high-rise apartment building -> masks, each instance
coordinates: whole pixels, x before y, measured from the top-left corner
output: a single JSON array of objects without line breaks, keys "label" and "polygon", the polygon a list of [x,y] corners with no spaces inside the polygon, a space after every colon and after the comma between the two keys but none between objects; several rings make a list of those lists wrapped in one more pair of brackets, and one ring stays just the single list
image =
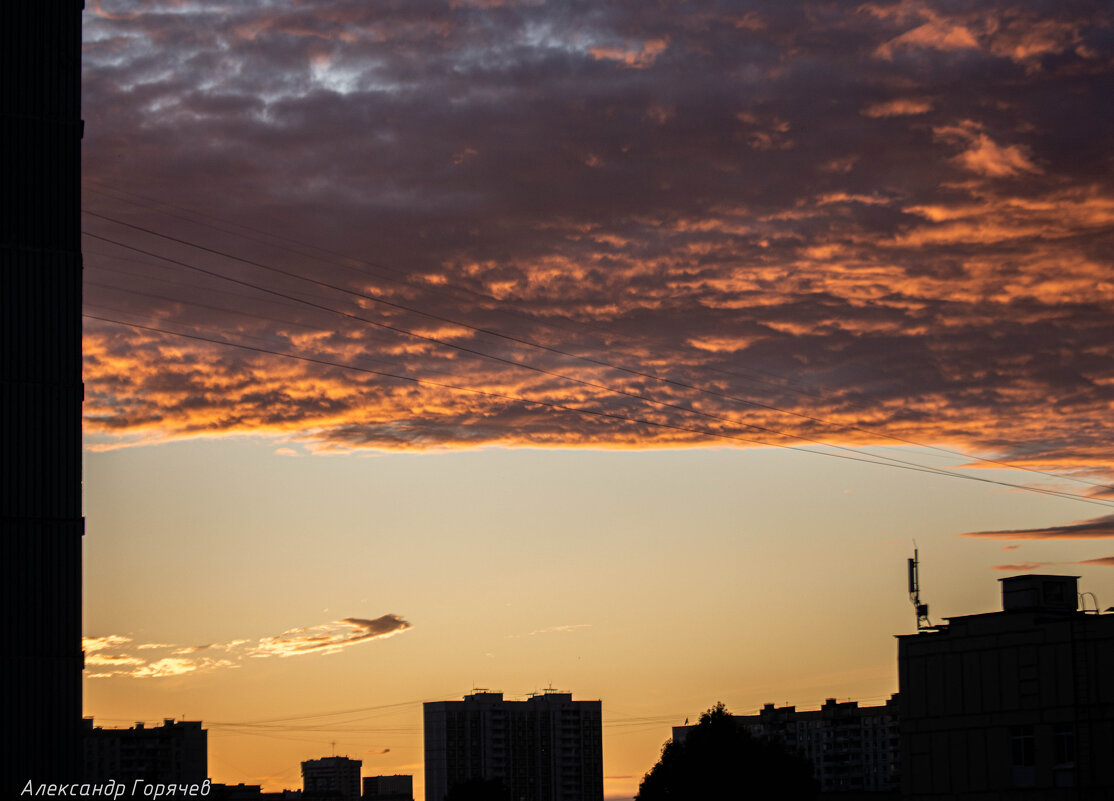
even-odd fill
[{"label": "high-rise apartment building", "polygon": [[1114,799],[1114,615],[1099,613],[1097,603],[1090,612],[1080,611],[1076,576],[1026,575],[1002,579],[1002,611],[949,618],[945,625],[899,637],[902,797],[908,801],[947,799],[1049,801]]},{"label": "high-rise apartment building", "polygon": [[501,692],[476,692],[460,701],[431,702],[424,705],[426,801],[442,801],[454,786],[473,780],[500,781],[512,801],[603,801],[602,734],[601,702],[597,701],[574,701],[570,693],[547,691],[522,701],[504,700]]},{"label": "high-rise apartment building", "polygon": [[81,769],[81,558],[83,529],[81,487],[81,335],[80,172],[81,0],[37,0],[0,3],[0,598],[0,703],[4,725],[0,755],[0,797],[16,797],[27,781],[57,783],[78,780]]},{"label": "high-rise apartment building", "polygon": [[200,721],[175,721],[167,718],[160,727],[148,727],[143,723],[124,729],[95,727],[92,717],[84,719],[84,781],[93,783],[113,780],[131,786],[136,779],[149,783],[199,784],[207,779],[207,732]]},{"label": "high-rise apartment building", "polygon": [[343,799],[347,801],[357,801],[360,797],[360,778],[362,761],[340,756],[333,756],[318,759],[303,761],[301,765],[303,780],[303,798],[309,801],[316,799]]},{"label": "high-rise apartment building", "polygon": [[[899,730],[896,695],[881,706],[860,706],[854,701],[839,702],[829,698],[820,709],[800,711],[793,706],[776,707],[770,702],[757,715],[733,715],[734,723],[755,738],[776,740],[802,755],[812,764],[814,777],[823,793],[837,793],[844,797],[896,793],[899,779]],[[692,726],[673,727],[673,741],[680,742],[684,740]]]}]

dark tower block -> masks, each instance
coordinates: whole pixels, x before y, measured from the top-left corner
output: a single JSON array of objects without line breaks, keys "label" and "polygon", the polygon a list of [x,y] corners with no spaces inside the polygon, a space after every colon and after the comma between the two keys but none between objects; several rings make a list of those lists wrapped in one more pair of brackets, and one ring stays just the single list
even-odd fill
[{"label": "dark tower block", "polygon": [[82,499],[81,486],[81,346],[80,161],[81,1],[77,0],[36,0],[0,3],[0,317],[0,592],[4,601],[0,614],[0,679],[4,745],[0,752],[0,797],[16,797],[27,781],[55,783],[79,778],[82,701],[81,600]]}]

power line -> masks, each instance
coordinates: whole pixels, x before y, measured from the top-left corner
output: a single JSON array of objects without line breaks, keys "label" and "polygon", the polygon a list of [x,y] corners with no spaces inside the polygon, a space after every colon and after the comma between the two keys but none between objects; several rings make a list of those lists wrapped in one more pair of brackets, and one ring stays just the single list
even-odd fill
[{"label": "power line", "polygon": [[[734,425],[740,425],[766,433],[777,435],[857,454],[862,452],[850,447],[830,444],[811,438],[736,420],[725,416],[686,407],[635,393],[580,379],[533,366],[527,365],[469,349],[464,349],[470,353],[476,353],[506,364],[557,377],[576,383],[667,408]],[[894,457],[876,454],[876,458],[899,464],[909,465],[944,474],[951,472],[940,468],[934,468]],[[120,289],[141,296],[154,297],[179,303],[184,302],[149,293]],[[245,316],[282,322],[270,317],[246,312],[236,311]],[[205,304],[195,303],[201,309],[222,310]],[[451,347],[459,347],[435,338],[431,338],[439,344],[447,344]],[[430,339],[422,335],[410,332],[405,332],[422,339]],[[332,312],[348,316],[346,313],[329,308]],[[355,319],[378,324],[357,316]],[[257,287],[263,291],[272,292],[267,288]],[[382,363],[391,364],[384,360],[372,360]],[[391,330],[406,331],[391,326]],[[311,327],[298,323],[289,323],[306,327]]]},{"label": "power line", "polygon": [[1114,504],[1075,494],[1011,483],[984,477],[954,473],[924,466],[881,461],[860,457],[814,450],[780,443],[765,442],[733,434],[656,421],[595,409],[591,409],[485,390],[351,365],[324,359],[259,347],[89,314],[82,314],[86,318],[189,339],[326,366],[355,371],[424,386],[430,386],[509,401],[527,406],[537,406],[563,412],[640,424],[656,428],[696,434],[703,436],[777,447],[817,455],[974,481],[1103,506],[1108,509]]},{"label": "power line", "polygon": [[[92,189],[87,182],[82,189],[106,198],[123,202],[149,210],[154,205],[166,207],[157,211],[163,215],[299,255],[308,257],[364,275],[370,270],[378,277],[393,283],[448,297],[453,293],[465,295],[488,305],[487,309],[506,316],[516,317],[528,323],[570,334],[579,333],[548,319],[541,319],[513,308],[507,308],[505,301],[490,295],[463,286],[450,284],[441,285],[415,281],[412,274],[379,262],[353,256],[241,223],[228,223],[234,227],[259,234],[270,239],[262,239],[206,221],[219,219],[201,211],[109,185],[101,179],[91,179],[110,188],[117,194]],[[799,382],[792,378],[752,367],[746,371],[777,379],[779,383],[706,365],[704,369],[723,375],[784,390],[807,397],[818,398],[818,394],[786,385]],[[578,327],[607,336],[614,336],[614,332],[606,331],[588,323],[578,322]],[[271,240],[290,243],[318,253],[306,252]],[[186,214],[169,213],[165,208],[176,209]],[[353,262],[367,269],[353,268]],[[384,272],[398,277],[385,277]],[[334,258],[323,258],[320,253]],[[582,358],[573,353],[573,358]],[[119,195],[130,195],[132,199]]]},{"label": "power line", "polygon": [[[370,325],[399,333],[510,366],[554,377],[584,386],[609,392],[673,410],[748,428],[777,436],[781,436],[858,454],[858,450],[847,446],[833,445],[811,438],[698,410],[598,383],[581,379],[526,363],[505,358],[389,324],[376,321],[227,275],[89,232],[83,232],[88,236],[201,273],[335,314]],[[935,468],[880,454],[876,459],[881,459],[899,466],[972,480],[978,480],[1055,496],[1078,499],[1093,503],[1099,502],[1074,493],[1036,488],[957,473],[940,468]],[[780,443],[740,438],[744,441],[781,447],[791,447]],[[255,265],[294,277],[300,276],[263,265]],[[322,285],[321,281],[302,279],[313,284]],[[856,461],[880,462],[855,457]]]},{"label": "power line", "polygon": [[[803,419],[840,430],[848,430],[920,447],[930,448],[953,455],[1003,467],[1107,489],[1114,487],[1085,479],[1036,469],[1004,461],[925,444],[906,438],[862,428],[856,425],[838,423],[816,416],[710,389],[645,371],[627,367],[512,335],[477,326],[370,294],[305,276],[125,221],[83,209],[85,214],[179,244],[390,307],[532,348],[655,381],[671,386]],[[776,429],[745,423],[634,394],[510,360],[433,337],[428,337],[403,328],[373,321],[333,309],[329,310],[361,321],[485,358],[495,359],[509,365],[533,370],[595,388],[627,395],[645,402],[657,403],[689,413],[720,419],[777,435],[838,448],[845,448]],[[171,259],[95,234],[83,232],[90,236],[148,255],[284,297],[290,296]],[[882,457],[898,462],[904,461],[888,457]]]},{"label": "power line", "polygon": [[[1110,485],[1056,472],[1042,470],[927,443],[865,428],[852,424],[841,423],[763,403],[706,389],[652,374],[634,371],[634,374],[660,381],[673,383],[700,392],[821,423],[837,430],[855,431],[947,454],[998,466],[1056,478],[1105,489],[1114,489]],[[161,211],[165,215],[213,229],[255,242],[324,261],[319,256],[253,237],[204,221],[216,218],[197,210],[169,203],[115,187],[111,187],[115,192],[141,199],[146,207],[155,204],[185,212],[190,216]],[[373,270],[390,272],[402,278],[386,278],[392,282],[442,294],[438,287],[414,283],[410,274],[383,264],[358,258],[249,226],[236,223],[236,227],[324,253],[345,261],[358,263]],[[819,398],[818,394],[724,370],[705,364],[702,369],[748,381],[753,381],[808,397]],[[619,370],[629,371],[626,367],[557,349],[522,339],[522,343]],[[541,321],[512,309],[496,308],[495,311],[520,317],[531,323],[569,332],[567,328],[555,325],[552,321]],[[461,292],[489,303],[502,304],[499,299],[464,287],[450,286],[454,291]],[[142,205],[137,201],[100,191],[89,189],[96,194],[135,205]],[[791,378],[766,371],[753,370],[786,382],[793,382]],[[496,336],[507,336],[500,333],[479,328],[472,329]],[[334,265],[353,270],[349,264],[331,260]],[[854,407],[865,408],[862,404],[844,400]],[[102,215],[103,219],[128,225],[115,219]],[[453,320],[453,324],[471,328],[468,324]],[[141,227],[139,228],[157,236],[164,235]],[[589,330],[599,330],[588,324]],[[427,314],[419,310],[414,310],[420,314]]]}]

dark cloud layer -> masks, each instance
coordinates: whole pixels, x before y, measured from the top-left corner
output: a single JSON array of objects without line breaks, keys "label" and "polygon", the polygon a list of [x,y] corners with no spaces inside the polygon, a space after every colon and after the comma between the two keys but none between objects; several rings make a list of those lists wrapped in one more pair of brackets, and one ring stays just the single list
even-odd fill
[{"label": "dark cloud layer", "polygon": [[[1107,477],[1114,391],[1114,172],[1109,145],[1114,133],[1114,29],[1109,8],[1101,2],[760,3],[328,2],[104,2],[87,10],[85,30],[85,207],[99,213],[443,318],[439,320],[186,247],[92,216],[84,224],[94,234],[270,288],[277,295],[221,281],[94,238],[86,239],[89,312],[347,365],[642,419],[634,423],[412,383],[89,321],[86,332],[87,426],[107,443],[228,432],[279,432],[330,447],[411,448],[508,444],[644,446],[706,442],[709,436],[663,426],[693,427],[766,441],[791,442],[747,425],[840,442],[883,442],[882,433],[979,449],[1031,465]],[[431,338],[629,392],[621,396],[448,348]],[[522,344],[521,339],[674,380],[669,384]],[[731,422],[682,413],[688,405]]]}]

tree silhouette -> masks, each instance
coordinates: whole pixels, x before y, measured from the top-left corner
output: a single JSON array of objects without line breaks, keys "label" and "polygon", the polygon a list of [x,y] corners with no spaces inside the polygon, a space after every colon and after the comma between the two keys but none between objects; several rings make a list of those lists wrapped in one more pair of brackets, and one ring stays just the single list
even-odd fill
[{"label": "tree silhouette", "polygon": [[804,801],[816,798],[817,788],[810,763],[778,741],[755,738],[737,724],[721,701],[703,714],[698,725],[690,729],[682,742],[666,742],[659,760],[644,777],[636,797],[637,801],[713,801],[717,799],[775,799],[779,801]]}]

